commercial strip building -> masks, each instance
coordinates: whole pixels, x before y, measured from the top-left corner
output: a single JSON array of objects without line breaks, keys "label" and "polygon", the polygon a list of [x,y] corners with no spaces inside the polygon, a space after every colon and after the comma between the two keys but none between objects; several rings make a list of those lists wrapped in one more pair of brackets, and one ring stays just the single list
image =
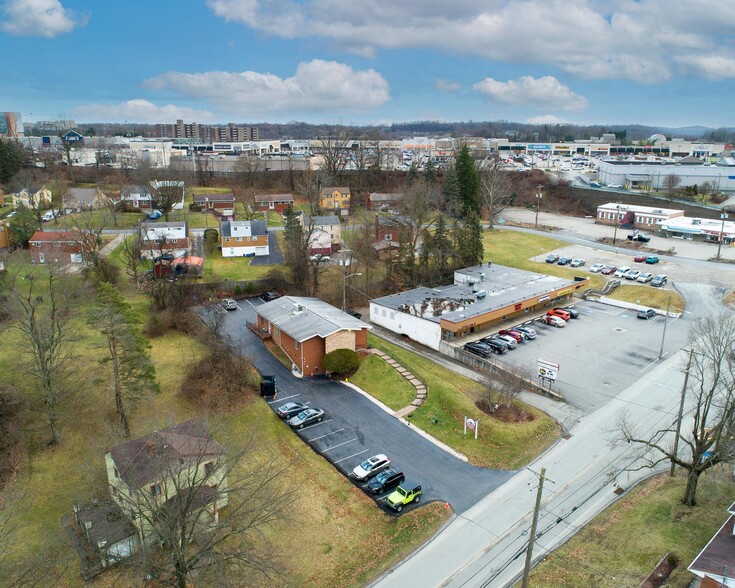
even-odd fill
[{"label": "commercial strip building", "polygon": [[735,191],[735,165],[727,165],[732,158],[721,158],[718,164],[707,164],[693,158],[691,163],[679,162],[620,160],[602,160],[597,163],[597,170],[599,182],[603,184],[618,184],[627,188],[645,190],[651,189],[660,190],[666,190],[667,177],[672,175],[679,178],[680,186],[702,186],[706,181],[714,191]]},{"label": "commercial strip building", "polygon": [[286,354],[292,362],[292,369],[298,370],[301,375],[309,376],[324,373],[324,355],[338,349],[350,349],[354,351],[367,348],[367,334],[371,326],[356,318],[317,298],[285,296],[254,308],[259,333],[270,337]]},{"label": "commercial strip building", "polygon": [[546,308],[565,303],[575,293],[588,287],[588,278],[581,276],[572,280],[489,263],[455,271],[453,284],[435,288],[422,287],[370,301],[370,321],[399,335],[404,335],[433,349],[439,350],[442,341],[449,342],[511,318],[522,319]]},{"label": "commercial strip building", "polygon": [[654,229],[658,223],[685,216],[683,210],[633,205],[620,203],[611,202],[598,206],[597,210],[596,223],[614,226],[619,226]]},{"label": "commercial strip building", "polygon": [[712,243],[720,243],[721,239],[724,245],[735,245],[735,222],[722,219],[705,219],[697,218],[677,217],[661,222],[657,229],[662,236],[681,239],[694,240]]}]

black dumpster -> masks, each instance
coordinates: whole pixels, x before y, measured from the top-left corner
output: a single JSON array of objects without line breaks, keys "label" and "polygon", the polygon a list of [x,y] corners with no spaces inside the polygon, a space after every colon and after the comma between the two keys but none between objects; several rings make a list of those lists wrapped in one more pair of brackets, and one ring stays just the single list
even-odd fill
[{"label": "black dumpster", "polygon": [[275,376],[269,375],[265,375],[267,376],[262,376],[262,380],[260,386],[260,395],[264,397],[276,397],[276,391]]}]

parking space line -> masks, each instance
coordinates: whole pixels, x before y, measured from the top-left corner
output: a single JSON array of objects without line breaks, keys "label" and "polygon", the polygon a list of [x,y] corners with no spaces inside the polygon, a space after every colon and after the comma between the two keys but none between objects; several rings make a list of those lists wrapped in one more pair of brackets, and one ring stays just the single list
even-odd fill
[{"label": "parking space line", "polygon": [[364,450],[346,457],[341,459],[334,462],[332,463],[339,463],[348,459],[350,459],[357,456],[367,452],[370,450],[366,449]]},{"label": "parking space line", "polygon": [[345,430],[346,429],[343,428],[336,430],[318,437],[306,440],[309,442],[312,442],[326,437],[330,435],[338,433]]},{"label": "parking space line", "polygon": [[285,397],[279,399],[275,399],[271,401],[268,401],[268,404],[272,404],[277,402],[281,402],[285,400],[299,396],[300,396],[300,392],[299,394],[295,394]]},{"label": "parking space line", "polygon": [[314,424],[313,425],[309,425],[299,430],[305,430],[307,429],[314,428],[321,425],[332,421],[333,419],[330,418]]},{"label": "parking space line", "polygon": [[323,453],[350,443],[357,440],[357,438],[354,438],[334,446],[329,447],[321,451],[323,452]]}]

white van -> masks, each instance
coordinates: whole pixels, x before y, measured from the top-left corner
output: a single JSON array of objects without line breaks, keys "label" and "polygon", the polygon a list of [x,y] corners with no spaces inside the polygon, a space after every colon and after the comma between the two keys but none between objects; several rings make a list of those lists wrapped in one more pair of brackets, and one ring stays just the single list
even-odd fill
[{"label": "white van", "polygon": [[42,221],[45,222],[49,222],[53,220],[61,215],[61,211],[59,210],[48,210],[42,217]]}]

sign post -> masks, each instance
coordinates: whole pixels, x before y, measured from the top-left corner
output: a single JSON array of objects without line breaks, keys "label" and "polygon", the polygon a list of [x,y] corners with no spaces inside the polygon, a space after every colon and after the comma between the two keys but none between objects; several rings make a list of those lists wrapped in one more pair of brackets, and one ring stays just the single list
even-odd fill
[{"label": "sign post", "polygon": [[474,419],[464,416],[464,435],[467,435],[467,430],[474,431],[474,437],[476,440],[478,436],[479,424],[479,420]]},{"label": "sign post", "polygon": [[539,358],[537,358],[537,364],[538,376],[541,381],[541,388],[547,381],[551,390],[551,384],[556,381],[558,373],[560,367],[558,363],[553,362]]}]

